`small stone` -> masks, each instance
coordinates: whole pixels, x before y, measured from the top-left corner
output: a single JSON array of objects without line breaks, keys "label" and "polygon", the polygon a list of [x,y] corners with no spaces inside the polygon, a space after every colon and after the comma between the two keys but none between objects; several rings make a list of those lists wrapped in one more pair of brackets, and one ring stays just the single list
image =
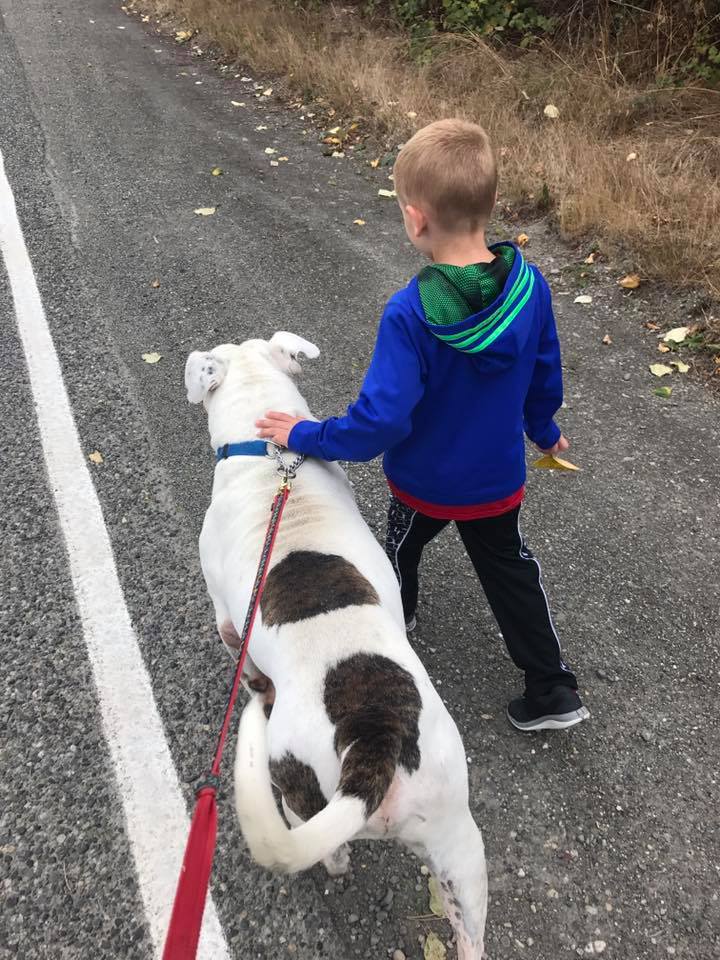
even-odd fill
[{"label": "small stone", "polygon": [[585,910],[588,915],[592,916],[596,916],[598,913],[598,909],[596,906],[586,905]]},{"label": "small stone", "polygon": [[596,670],[596,675],[599,679],[606,680],[608,679],[608,674],[603,670],[599,668],[597,669]]},{"label": "small stone", "polygon": [[646,729],[643,729],[640,734],[641,738],[646,742],[650,743],[653,739],[652,733]]},{"label": "small stone", "polygon": [[430,870],[427,866],[423,864],[420,868],[420,873],[424,876],[426,876],[430,874]]},{"label": "small stone", "polygon": [[392,960],[406,960],[406,956],[404,952],[399,949],[395,949],[392,955]]},{"label": "small stone", "polygon": [[357,923],[359,921],[359,917],[358,915],[353,913],[348,916],[348,923],[353,924]]},{"label": "small stone", "polygon": [[517,872],[517,876],[520,878],[524,878],[526,875],[524,869],[520,868]]},{"label": "small stone", "polygon": [[621,378],[625,381],[629,381],[631,379],[631,375],[628,371],[627,373],[623,374],[623,378]]},{"label": "small stone", "polygon": [[558,891],[553,888],[550,888],[547,892],[548,899],[549,898],[554,899],[558,899],[559,895]]}]

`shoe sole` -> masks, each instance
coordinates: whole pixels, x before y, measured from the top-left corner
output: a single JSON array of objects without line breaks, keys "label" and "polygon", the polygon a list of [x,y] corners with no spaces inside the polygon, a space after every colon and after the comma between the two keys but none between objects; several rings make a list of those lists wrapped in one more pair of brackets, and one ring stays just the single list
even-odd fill
[{"label": "shoe sole", "polygon": [[562,714],[552,714],[540,717],[531,721],[523,722],[515,720],[511,715],[509,711],[506,711],[509,722],[517,729],[523,731],[533,731],[547,729],[567,729],[589,718],[590,714],[588,709],[583,706],[580,709]]},{"label": "shoe sole", "polygon": [[417,626],[417,621],[415,617],[411,617],[413,618],[405,624],[406,633],[414,632]]}]

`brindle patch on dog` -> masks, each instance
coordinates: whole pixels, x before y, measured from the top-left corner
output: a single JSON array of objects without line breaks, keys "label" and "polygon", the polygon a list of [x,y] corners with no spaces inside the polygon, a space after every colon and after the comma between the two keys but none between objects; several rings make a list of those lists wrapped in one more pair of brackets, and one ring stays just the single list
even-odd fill
[{"label": "brindle patch on dog", "polygon": [[365,802],[368,817],[379,807],[390,785],[398,764],[411,773],[419,768],[420,760],[418,719],[423,703],[412,675],[392,660],[377,654],[357,654],[332,667],[326,675],[324,701],[329,718],[335,726],[335,748],[338,754],[353,744],[343,764],[339,789],[346,795],[358,797]]},{"label": "brindle patch on dog", "polygon": [[268,576],[261,602],[262,622],[268,626],[298,622],[324,613],[354,605],[379,604],[379,597],[374,588],[352,563],[337,555],[325,554],[313,551],[293,551],[273,567]]},{"label": "brindle patch on dog", "polygon": [[278,760],[270,759],[271,779],[281,792],[289,808],[304,821],[308,821],[327,805],[327,801],[322,792],[315,772],[310,766],[299,761],[293,754],[287,752]]}]

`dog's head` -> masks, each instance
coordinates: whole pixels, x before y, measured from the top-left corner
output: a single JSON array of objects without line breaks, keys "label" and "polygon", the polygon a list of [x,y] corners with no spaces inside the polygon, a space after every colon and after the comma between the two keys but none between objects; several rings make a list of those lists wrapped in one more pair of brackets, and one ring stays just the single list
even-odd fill
[{"label": "dog's head", "polygon": [[269,341],[256,339],[237,345],[225,344],[208,352],[194,351],[188,356],[185,369],[185,384],[188,402],[199,405],[221,386],[234,362],[244,360],[266,362],[287,375],[294,376],[302,373],[298,357],[303,355],[309,359],[317,358],[320,352],[317,346],[297,335],[279,330]]}]

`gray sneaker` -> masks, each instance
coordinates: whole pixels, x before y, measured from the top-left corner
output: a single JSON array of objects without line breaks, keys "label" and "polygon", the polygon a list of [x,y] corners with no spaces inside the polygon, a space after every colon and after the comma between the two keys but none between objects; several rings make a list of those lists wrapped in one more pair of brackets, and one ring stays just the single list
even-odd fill
[{"label": "gray sneaker", "polygon": [[556,686],[545,696],[532,699],[524,696],[512,700],[507,706],[507,715],[510,722],[515,728],[524,731],[532,731],[544,729],[567,729],[590,717],[588,709],[583,705],[576,690],[565,686]]}]

